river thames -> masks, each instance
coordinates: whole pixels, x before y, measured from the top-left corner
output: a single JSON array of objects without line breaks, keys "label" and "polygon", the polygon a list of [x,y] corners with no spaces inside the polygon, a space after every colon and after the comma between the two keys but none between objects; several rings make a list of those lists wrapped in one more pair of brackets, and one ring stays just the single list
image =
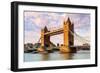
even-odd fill
[{"label": "river thames", "polygon": [[43,54],[37,53],[33,54],[35,53],[24,53],[24,62],[28,62],[39,61],[44,61],[57,60],[69,60],[82,59],[90,59],[90,50],[81,50],[77,51],[77,53],[59,53],[57,50],[56,52]]}]

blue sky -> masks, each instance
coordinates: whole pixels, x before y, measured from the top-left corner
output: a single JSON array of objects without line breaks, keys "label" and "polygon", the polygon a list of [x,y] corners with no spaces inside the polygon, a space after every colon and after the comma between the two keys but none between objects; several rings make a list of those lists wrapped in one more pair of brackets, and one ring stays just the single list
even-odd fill
[{"label": "blue sky", "polygon": [[[46,25],[47,26],[49,30],[57,29],[63,27],[63,23],[65,19],[66,21],[68,17],[70,18],[72,23],[74,23],[74,28],[75,32],[81,36],[87,38],[85,39],[91,40],[89,39],[90,37],[90,33],[91,35],[90,30],[90,14],[86,14],[80,13],[82,14],[78,13],[65,13],[49,12],[43,12],[29,11],[25,11],[24,14],[24,22],[25,28],[24,26],[25,34],[25,43],[37,43],[37,42],[40,37],[42,27],[43,29]],[[50,40],[55,44],[58,43],[63,44],[63,34],[58,35],[52,36]],[[78,44],[82,44],[78,41],[77,41],[76,37],[75,39],[75,43]]]}]

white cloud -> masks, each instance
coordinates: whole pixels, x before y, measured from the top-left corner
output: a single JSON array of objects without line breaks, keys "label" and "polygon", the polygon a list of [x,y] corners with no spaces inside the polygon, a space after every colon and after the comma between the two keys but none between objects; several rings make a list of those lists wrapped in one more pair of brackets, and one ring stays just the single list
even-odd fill
[{"label": "white cloud", "polygon": [[25,43],[33,43],[33,44],[38,42],[38,41],[40,37],[40,32],[29,31],[25,31]]}]

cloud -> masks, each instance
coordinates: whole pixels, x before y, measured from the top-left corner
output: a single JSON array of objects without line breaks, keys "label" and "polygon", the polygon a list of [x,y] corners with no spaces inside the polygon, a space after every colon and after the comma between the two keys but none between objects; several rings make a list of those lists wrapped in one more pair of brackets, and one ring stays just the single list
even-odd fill
[{"label": "cloud", "polygon": [[[84,36],[84,37],[88,36],[89,39],[90,35],[90,14],[86,14],[74,13],[61,13],[47,12],[43,12],[29,11],[29,12],[27,11],[25,12],[24,13],[24,18],[25,16],[24,20],[25,24],[24,23],[25,27],[25,42],[29,42],[36,43],[38,40],[40,36],[41,29],[42,29],[46,26],[47,26],[49,30],[54,30],[60,28],[64,27],[63,26],[63,21],[65,20],[67,21],[68,16],[74,24],[75,32],[79,34],[80,36]],[[61,43],[61,44],[63,43],[63,39],[62,35],[56,35],[51,37],[52,42],[57,43]],[[79,44],[78,40],[77,43]]]},{"label": "cloud", "polygon": [[40,32],[36,33],[38,32],[31,31],[29,32],[30,31],[25,31],[25,36],[24,37],[25,43],[31,43],[35,44],[33,43],[38,43],[39,37],[40,39]]},{"label": "cloud", "polygon": [[24,11],[24,17],[33,17],[31,16],[36,17],[40,16],[36,13],[38,12],[32,11]]}]

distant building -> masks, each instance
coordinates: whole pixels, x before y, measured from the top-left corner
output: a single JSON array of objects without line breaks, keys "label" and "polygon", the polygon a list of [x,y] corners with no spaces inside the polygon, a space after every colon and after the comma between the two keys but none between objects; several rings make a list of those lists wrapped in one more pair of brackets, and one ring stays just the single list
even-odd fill
[{"label": "distant building", "polygon": [[83,46],[90,46],[88,43],[84,43]]}]

